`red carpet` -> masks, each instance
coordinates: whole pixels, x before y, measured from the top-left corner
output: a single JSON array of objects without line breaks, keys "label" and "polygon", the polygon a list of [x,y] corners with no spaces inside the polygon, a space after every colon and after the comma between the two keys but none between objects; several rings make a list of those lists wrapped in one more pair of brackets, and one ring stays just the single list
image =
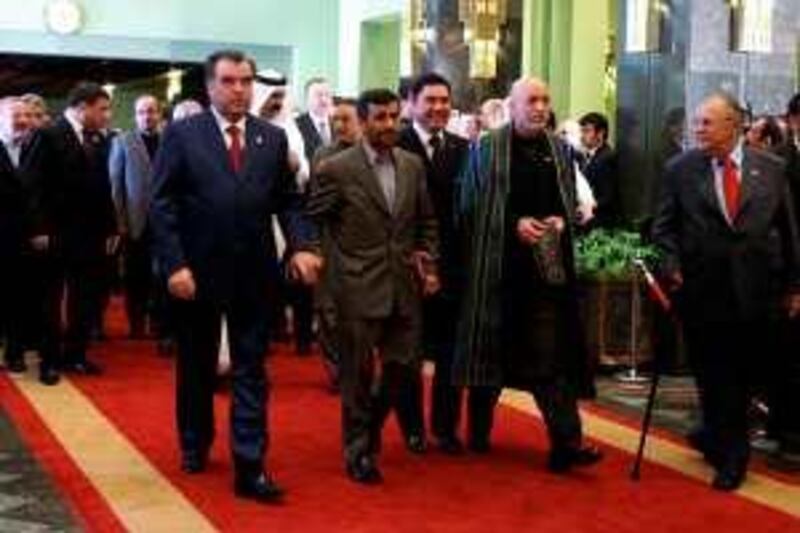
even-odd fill
[{"label": "red carpet", "polygon": [[[274,388],[271,400],[272,441],[268,462],[290,494],[282,507],[265,507],[235,499],[231,491],[232,471],[228,452],[227,395],[217,397],[218,433],[209,472],[194,477],[178,471],[178,456],[173,419],[173,371],[171,361],[158,358],[149,343],[114,341],[92,354],[108,370],[103,377],[73,380],[80,389],[175,486],[222,531],[463,531],[610,532],[705,532],[710,529],[733,532],[800,532],[800,521],[737,496],[712,492],[706,485],[658,465],[647,464],[644,481],[636,485],[626,478],[631,456],[606,446],[607,458],[600,466],[562,478],[545,472],[546,438],[539,421],[507,407],[498,409],[493,452],[490,456],[450,458],[434,451],[422,458],[410,455],[404,450],[394,421],[385,430],[385,449],[380,463],[387,481],[375,489],[356,486],[345,478],[342,467],[338,399],[326,393],[319,359],[300,359],[280,352],[269,363]],[[65,454],[52,451],[59,446],[50,439],[28,440],[39,451],[58,483],[74,503],[85,499],[86,483]],[[102,518],[92,529],[103,531],[117,528],[99,502],[74,506],[89,523]],[[14,415],[17,420],[36,416],[23,410]],[[20,428],[28,436],[35,434],[35,424]]]}]

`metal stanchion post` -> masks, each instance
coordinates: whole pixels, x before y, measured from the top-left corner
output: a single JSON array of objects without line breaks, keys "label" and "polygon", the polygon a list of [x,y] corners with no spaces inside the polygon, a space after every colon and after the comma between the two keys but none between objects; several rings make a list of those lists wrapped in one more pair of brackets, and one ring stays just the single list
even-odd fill
[{"label": "metal stanchion post", "polygon": [[641,297],[640,276],[634,264],[631,269],[631,319],[629,361],[629,368],[616,376],[617,380],[623,383],[632,385],[643,384],[649,382],[650,378],[641,374],[638,369],[638,363],[639,341],[638,334],[641,318]]}]

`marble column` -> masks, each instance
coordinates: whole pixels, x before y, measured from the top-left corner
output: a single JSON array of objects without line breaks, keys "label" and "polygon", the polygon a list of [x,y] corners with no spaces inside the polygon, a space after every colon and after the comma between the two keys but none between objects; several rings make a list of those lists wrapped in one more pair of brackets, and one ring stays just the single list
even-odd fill
[{"label": "marble column", "polygon": [[658,25],[660,38],[653,40],[649,52],[626,52],[626,14],[633,0],[619,0],[618,16],[620,35],[618,39],[617,140],[621,161],[621,176],[624,209],[631,221],[642,219],[652,214],[658,191],[658,177],[665,161],[677,152],[694,144],[688,124],[694,111],[704,97],[715,90],[729,91],[755,114],[782,114],[797,85],[797,46],[800,33],[800,0],[774,0],[771,33],[771,50],[767,52],[731,52],[731,11],[727,0],[660,0],[663,10]]}]

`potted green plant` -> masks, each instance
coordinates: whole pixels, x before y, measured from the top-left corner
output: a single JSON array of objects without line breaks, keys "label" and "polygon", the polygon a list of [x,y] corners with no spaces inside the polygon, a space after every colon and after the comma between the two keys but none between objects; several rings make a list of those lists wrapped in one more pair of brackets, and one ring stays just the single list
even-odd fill
[{"label": "potted green plant", "polygon": [[[576,242],[576,269],[581,288],[581,309],[587,336],[587,347],[595,363],[604,366],[617,366],[629,363],[631,352],[631,331],[634,288],[636,284],[633,262],[637,258],[651,264],[655,262],[657,254],[654,248],[643,243],[638,233],[624,230],[608,230],[600,228],[578,238]],[[652,319],[652,311],[646,300],[642,297],[637,330],[637,353],[639,360],[649,359],[652,351],[649,332]]]}]

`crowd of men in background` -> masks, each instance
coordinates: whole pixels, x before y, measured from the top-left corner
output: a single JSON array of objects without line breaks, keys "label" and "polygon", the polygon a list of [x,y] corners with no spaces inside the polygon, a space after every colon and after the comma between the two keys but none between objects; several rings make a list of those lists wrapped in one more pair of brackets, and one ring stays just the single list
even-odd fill
[{"label": "crowd of men in background", "polygon": [[[342,396],[344,459],[347,474],[356,482],[371,484],[383,480],[377,464],[382,423],[394,408],[410,453],[427,453],[429,440],[422,405],[421,356],[435,361],[430,429],[437,448],[447,454],[489,453],[493,409],[503,386],[533,393],[544,415],[551,443],[548,467],[558,473],[600,461],[602,452],[583,443],[577,400],[591,394],[577,305],[573,244],[576,231],[623,225],[617,157],[609,142],[609,121],[600,113],[588,113],[570,126],[556,127],[548,85],[536,79],[519,79],[506,99],[488,100],[475,115],[453,113],[450,82],[436,73],[423,74],[401,86],[399,96],[387,89],[367,90],[357,99],[334,96],[326,79],[314,77],[305,85],[306,112],[295,114],[286,78],[232,50],[211,55],[205,68],[210,107],[189,100],[175,104],[168,122],[159,98],[145,93],[134,100],[134,130],[119,133],[111,128],[111,97],[99,84],[84,82],[73,88],[63,113],[51,118],[43,99],[33,95],[0,99],[0,250],[5,366],[10,373],[26,372],[25,351],[40,352],[39,380],[56,386],[62,372],[98,375],[102,367],[86,355],[91,340],[102,334],[103,315],[116,274],[121,273],[131,339],[158,339],[159,354],[177,353],[177,414],[184,472],[203,472],[214,435],[211,397],[221,372],[232,366],[233,438],[237,494],[261,501],[278,501],[284,492],[261,466],[268,441],[265,417],[268,393],[262,361],[267,342],[293,340],[298,355],[308,355],[318,340],[331,390]],[[652,238],[666,259],[664,273],[679,300],[685,302],[687,341],[702,395],[703,427],[691,439],[716,469],[715,488],[732,491],[744,481],[748,454],[746,409],[750,394],[748,339],[765,342],[769,325],[782,324],[782,340],[766,393],[785,456],[797,458],[800,448],[792,382],[774,376],[796,376],[797,324],[777,317],[771,298],[779,291],[792,317],[798,312],[797,228],[793,212],[800,211],[800,94],[791,100],[785,120],[759,116],[748,124],[737,102],[721,94],[709,97],[697,115],[698,150],[679,150],[667,166]],[[459,433],[463,395],[468,395],[466,438]],[[696,185],[710,174],[707,197],[695,198]],[[733,352],[734,369],[708,353]],[[383,359],[379,377],[374,371],[374,354]]]}]

